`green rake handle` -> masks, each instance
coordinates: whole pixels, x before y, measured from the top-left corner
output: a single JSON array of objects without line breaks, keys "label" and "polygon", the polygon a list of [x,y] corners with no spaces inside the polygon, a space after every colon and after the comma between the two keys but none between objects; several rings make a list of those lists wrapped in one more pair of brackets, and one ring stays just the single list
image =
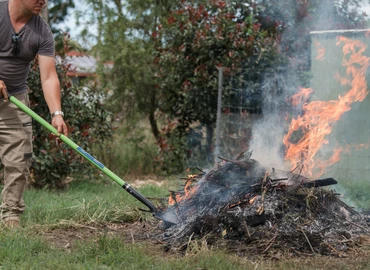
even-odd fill
[{"label": "green rake handle", "polygon": [[150,212],[156,215],[157,210],[153,203],[152,203],[146,198],[110,170],[88,153],[66,136],[58,133],[57,129],[55,128],[37,114],[16,98],[10,95],[9,100],[13,103],[19,108],[47,129],[52,133],[58,137],[65,143],[87,160],[99,169],[118,184],[129,193],[149,208]]}]

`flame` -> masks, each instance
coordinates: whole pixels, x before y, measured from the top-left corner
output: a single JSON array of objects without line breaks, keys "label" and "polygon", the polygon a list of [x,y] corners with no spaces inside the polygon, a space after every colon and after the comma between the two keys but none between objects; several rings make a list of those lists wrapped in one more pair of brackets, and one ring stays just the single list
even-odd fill
[{"label": "flame", "polygon": [[314,59],[319,60],[323,60],[323,59],[325,55],[325,48],[317,41],[315,41],[314,44],[316,48],[317,52],[317,57]]},{"label": "flame", "polygon": [[302,102],[306,102],[307,101],[309,96],[313,91],[311,88],[299,88],[302,90],[298,93],[293,95],[291,98],[292,105],[297,106],[301,104]]},{"label": "flame", "polygon": [[339,81],[341,85],[350,85],[351,81],[347,78],[341,77],[339,73],[338,72],[335,76],[335,77],[337,80],[338,81]]},{"label": "flame", "polygon": [[174,205],[177,203],[179,203],[186,199],[190,197],[195,193],[198,188],[198,187],[192,185],[194,181],[199,176],[197,175],[190,175],[192,174],[188,175],[184,188],[183,193],[185,194],[181,195],[181,194],[173,191],[168,200],[168,205]]},{"label": "flame", "polygon": [[255,196],[251,199],[249,200],[249,204],[253,204],[258,198],[260,196],[257,195]]},{"label": "flame", "polygon": [[168,205],[175,205],[176,202],[177,204],[180,200],[181,202],[181,198],[180,194],[171,194],[168,201]]},{"label": "flame", "polygon": [[[367,46],[359,40],[355,40],[340,36],[337,40],[337,45],[343,44],[343,66],[346,67],[346,73],[350,80],[349,82],[343,79],[346,84],[350,83],[350,90],[342,96],[339,95],[337,100],[323,101],[315,101],[303,104],[303,115],[292,120],[288,132],[283,140],[286,147],[286,152],[285,159],[291,162],[293,169],[299,165],[303,165],[303,169],[302,173],[308,176],[320,177],[324,172],[325,168],[339,161],[341,152],[349,150],[346,148],[338,148],[328,160],[316,160],[315,156],[322,146],[329,143],[325,137],[331,133],[333,124],[340,119],[343,114],[351,109],[350,105],[354,102],[359,102],[364,100],[368,93],[366,81],[366,72],[370,63],[370,59],[362,54],[366,50]],[[293,134],[301,132],[303,135],[296,144],[291,141]],[[302,92],[308,90],[303,88],[298,95],[305,96]]]}]

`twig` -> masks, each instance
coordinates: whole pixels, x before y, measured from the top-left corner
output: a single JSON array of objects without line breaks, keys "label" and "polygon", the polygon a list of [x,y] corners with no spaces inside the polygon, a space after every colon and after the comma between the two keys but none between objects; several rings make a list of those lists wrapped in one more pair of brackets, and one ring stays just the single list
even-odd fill
[{"label": "twig", "polygon": [[272,245],[276,239],[278,235],[278,230],[270,241],[269,240],[270,243],[267,247],[263,252],[264,253],[266,253],[268,250]]},{"label": "twig", "polygon": [[153,239],[157,241],[157,243],[162,244],[166,244],[166,242],[162,241],[156,237],[156,238]]},{"label": "twig", "polygon": [[[287,178],[280,178],[278,179],[269,179],[270,182],[276,182],[285,181],[289,179]],[[262,183],[257,183],[252,185],[251,186],[251,187],[262,186]]]},{"label": "twig", "polygon": [[251,237],[251,234],[250,234],[246,220],[242,220],[244,221],[242,223],[248,235],[248,237]]},{"label": "twig", "polygon": [[362,226],[352,222],[348,220],[346,220],[347,222],[357,227],[362,229],[367,232],[369,232],[367,229]]},{"label": "twig", "polygon": [[266,182],[268,175],[269,177],[269,172],[267,171],[266,170],[264,178],[262,182],[262,184],[263,186]]},{"label": "twig", "polygon": [[263,188],[263,191],[261,197],[261,205],[257,210],[257,215],[262,215],[264,212],[264,207],[265,195],[268,189],[268,187],[263,185],[265,184],[265,183],[269,174],[268,174],[267,170],[264,178],[261,184]]},{"label": "twig", "polygon": [[229,159],[218,156],[219,159],[229,162],[236,164],[245,169],[247,169],[247,170],[251,168],[251,165],[244,161],[234,160]]},{"label": "twig", "polygon": [[194,234],[194,231],[190,236],[188,241],[184,246],[183,244],[183,248],[185,245],[188,249],[189,248],[192,238]]},{"label": "twig", "polygon": [[132,232],[131,231],[132,244],[135,244],[135,240]]},{"label": "twig", "polygon": [[195,168],[204,174],[205,174],[205,171],[202,169],[198,167],[195,167]]},{"label": "twig", "polygon": [[294,169],[289,172],[293,173],[300,165],[297,165]]},{"label": "twig", "polygon": [[327,245],[336,256],[341,257],[341,253],[336,249],[329,244],[327,242]]},{"label": "twig", "polygon": [[329,258],[325,264],[323,268],[325,268],[331,260],[332,258],[333,257],[329,257]]},{"label": "twig", "polygon": [[308,238],[303,229],[301,229],[301,231],[304,235],[313,253],[315,253],[315,252]]}]

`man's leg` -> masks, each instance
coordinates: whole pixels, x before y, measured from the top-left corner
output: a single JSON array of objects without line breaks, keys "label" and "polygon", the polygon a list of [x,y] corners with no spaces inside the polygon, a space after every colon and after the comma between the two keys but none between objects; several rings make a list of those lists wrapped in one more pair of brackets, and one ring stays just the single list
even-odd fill
[{"label": "man's leg", "polygon": [[[10,222],[12,221],[19,222],[20,216],[25,210],[25,205],[23,199],[23,193],[29,178],[29,169],[31,164],[32,152],[32,118],[23,112],[10,102],[6,102],[0,101],[0,149],[1,159],[4,166],[4,187],[1,194],[2,201],[1,208],[1,219],[5,222]],[[20,101],[29,106],[28,94],[15,95]]]}]

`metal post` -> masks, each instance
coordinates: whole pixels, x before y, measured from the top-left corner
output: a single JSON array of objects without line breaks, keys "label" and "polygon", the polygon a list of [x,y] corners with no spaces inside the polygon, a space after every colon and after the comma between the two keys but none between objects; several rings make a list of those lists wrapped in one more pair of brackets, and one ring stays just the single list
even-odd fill
[{"label": "metal post", "polygon": [[221,120],[222,97],[223,76],[223,69],[222,67],[218,67],[218,100],[217,109],[216,128],[216,139],[214,155],[214,161],[215,167],[217,167],[218,161],[218,157],[220,153],[220,138],[221,134],[220,130]]}]

